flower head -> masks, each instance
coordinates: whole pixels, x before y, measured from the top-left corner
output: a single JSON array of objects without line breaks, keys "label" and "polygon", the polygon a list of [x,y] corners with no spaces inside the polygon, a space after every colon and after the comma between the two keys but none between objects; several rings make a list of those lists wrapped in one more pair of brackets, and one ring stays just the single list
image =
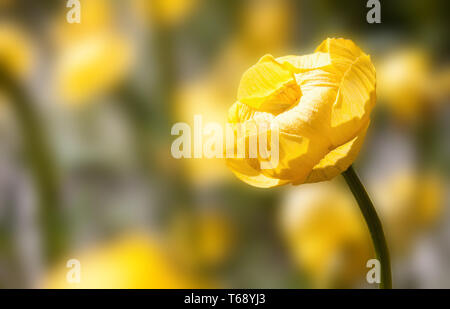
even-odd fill
[{"label": "flower head", "polygon": [[[241,180],[258,187],[272,187],[290,183],[296,184],[329,180],[348,168],[355,159],[361,147],[370,121],[369,116],[375,102],[375,87],[376,83],[375,70],[370,58],[350,40],[340,39],[327,39],[319,45],[315,53],[302,56],[288,56],[277,58],[266,54],[260,61],[245,72],[239,85],[237,101],[229,110],[228,121],[233,124],[241,124],[254,123],[279,130],[279,164],[268,169],[261,168],[261,158],[236,158],[228,159],[227,164]],[[247,131],[240,138],[248,140],[255,131]]]}]

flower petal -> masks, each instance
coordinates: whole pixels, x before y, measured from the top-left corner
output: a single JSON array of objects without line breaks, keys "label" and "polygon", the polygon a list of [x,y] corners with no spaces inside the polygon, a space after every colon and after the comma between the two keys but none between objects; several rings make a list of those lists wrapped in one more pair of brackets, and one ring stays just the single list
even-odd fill
[{"label": "flower petal", "polygon": [[330,127],[329,136],[335,146],[345,143],[359,131],[367,120],[376,100],[375,87],[376,89],[376,76],[375,69],[368,55],[364,54],[352,41],[341,39],[327,39],[317,48],[316,52],[326,52],[330,54],[332,71],[336,76],[338,81],[336,98],[333,104],[331,112]]},{"label": "flower petal", "polygon": [[336,148],[327,154],[313,169],[306,179],[306,183],[313,183],[331,179],[343,172],[352,164],[359,152],[363,143],[370,121],[367,121],[365,125],[357,137],[356,137],[342,146]]},{"label": "flower petal", "polygon": [[288,180],[283,180],[269,177],[261,173],[249,174],[243,174],[232,168],[232,165],[230,165],[231,160],[227,160],[228,165],[231,169],[234,174],[242,181],[246,183],[255,187],[262,188],[270,188],[280,186],[288,183],[290,181]]},{"label": "flower petal", "polygon": [[270,55],[266,55],[260,59],[258,63],[245,72],[241,80],[238,91],[238,100],[259,111],[270,112],[268,113],[277,114],[285,110],[293,104],[298,102],[301,95],[301,91],[295,79],[294,73],[279,63]]},{"label": "flower petal", "polygon": [[286,56],[275,59],[280,63],[284,65],[288,68],[295,73],[300,73],[315,69],[318,69],[327,66],[331,64],[331,59],[329,53],[317,52],[312,54],[301,56]]}]

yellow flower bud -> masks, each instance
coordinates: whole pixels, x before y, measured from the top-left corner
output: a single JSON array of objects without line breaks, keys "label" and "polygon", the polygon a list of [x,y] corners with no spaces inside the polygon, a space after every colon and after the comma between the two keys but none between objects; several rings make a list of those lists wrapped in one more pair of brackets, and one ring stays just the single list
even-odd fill
[{"label": "yellow flower bud", "polygon": [[[279,164],[269,169],[261,168],[261,158],[231,158],[226,161],[238,178],[254,186],[261,187],[272,187],[290,183],[296,184],[329,180],[348,168],[355,159],[362,145],[370,120],[369,116],[376,100],[375,90],[376,84],[375,69],[369,57],[350,40],[340,39],[327,39],[317,48],[315,53],[303,56],[288,56],[276,58],[266,54],[259,62],[244,73],[239,86],[237,101],[229,110],[228,121],[245,125],[249,123],[264,124],[271,128],[276,126],[279,130]],[[246,131],[243,138],[247,141],[254,131]]]}]

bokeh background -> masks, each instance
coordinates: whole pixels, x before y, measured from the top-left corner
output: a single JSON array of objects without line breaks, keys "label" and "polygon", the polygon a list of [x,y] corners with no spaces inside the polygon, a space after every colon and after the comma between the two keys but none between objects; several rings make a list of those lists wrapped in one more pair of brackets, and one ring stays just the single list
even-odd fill
[{"label": "bokeh background", "polygon": [[[60,288],[83,287],[118,288],[335,288],[366,287],[366,261],[374,256],[370,237],[355,201],[340,177],[330,182],[265,190],[253,188],[237,180],[219,159],[175,160],[170,153],[172,124],[181,121],[192,123],[194,114],[202,114],[204,121],[225,122],[227,108],[234,102],[240,77],[244,71],[267,52],[277,56],[311,53],[326,37],[350,37],[372,57],[377,71],[377,104],[365,144],[355,164],[382,219],[392,258],[394,288],[450,288],[450,223],[449,202],[450,112],[449,1],[381,1],[381,24],[366,23],[366,1],[210,0],[81,0],[81,24],[68,24],[66,1],[0,0],[0,288]],[[81,264],[81,283],[73,284],[66,281],[68,259],[78,259]]]}]

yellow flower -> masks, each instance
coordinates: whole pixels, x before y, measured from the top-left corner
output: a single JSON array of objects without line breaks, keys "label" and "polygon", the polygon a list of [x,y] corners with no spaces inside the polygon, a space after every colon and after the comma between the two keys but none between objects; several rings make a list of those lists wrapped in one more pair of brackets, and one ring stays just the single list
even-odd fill
[{"label": "yellow flower", "polygon": [[431,92],[432,101],[437,103],[444,102],[449,102],[450,94],[450,64],[445,64],[435,73],[436,77],[432,79]]},{"label": "yellow flower", "polygon": [[193,267],[201,267],[206,268],[218,266],[225,261],[230,255],[234,242],[234,235],[231,221],[222,213],[210,210],[204,212],[188,215],[183,213],[176,216],[171,228],[170,238],[172,242],[172,248],[181,262]]},{"label": "yellow flower", "polygon": [[[254,186],[261,187],[272,187],[289,183],[298,184],[306,182],[316,182],[330,179],[347,169],[355,159],[362,145],[370,120],[369,115],[375,103],[375,86],[376,82],[375,71],[369,56],[364,53],[351,40],[337,39],[327,39],[317,48],[315,53],[303,56],[289,56],[278,58],[268,55],[261,58],[258,63],[245,72],[239,85],[237,102],[229,109],[228,121],[232,123],[264,125],[270,128],[277,127],[279,131],[279,165],[269,169],[261,169],[261,162],[260,158],[230,159],[226,161],[238,178]],[[253,132],[246,132],[242,138],[247,141]]]},{"label": "yellow flower", "polygon": [[[193,82],[188,83],[179,88],[176,94],[174,115],[177,121],[182,121],[187,123],[194,127],[193,122],[195,115],[202,115],[204,124],[211,122],[223,123],[223,114],[226,113],[226,96],[219,90],[216,76],[208,76],[208,78],[203,78]],[[195,185],[201,187],[219,183],[230,176],[230,175],[223,163],[222,159],[215,158],[205,159],[193,159],[187,160],[183,160],[184,167],[186,168],[187,176]]]},{"label": "yellow flower", "polygon": [[419,233],[430,226],[435,223],[442,211],[443,200],[444,192],[442,179],[437,174],[430,172],[417,174],[411,171],[401,171],[395,173],[386,180],[384,180],[374,186],[374,202],[379,208],[380,213],[385,225],[385,230],[391,250],[395,253],[400,254],[406,251]]},{"label": "yellow flower", "polygon": [[102,33],[98,33],[75,40],[62,49],[57,60],[55,70],[55,75],[58,89],[64,100],[72,104],[78,104],[86,102],[90,98],[99,94],[111,88],[122,79],[129,68],[131,63],[131,49],[128,43],[120,36],[114,34]]},{"label": "yellow flower", "polygon": [[199,2],[199,0],[154,0],[150,1],[146,0],[136,0],[134,4],[138,14],[144,17],[149,17],[154,20],[158,23],[165,26],[175,26],[188,16],[188,15]]},{"label": "yellow flower", "polygon": [[409,122],[414,121],[423,115],[424,109],[429,102],[428,92],[431,85],[431,62],[426,52],[422,50],[413,48],[404,48],[402,49],[393,51],[384,57],[378,66],[379,96],[381,100],[389,109],[398,120]]},{"label": "yellow flower", "polygon": [[69,283],[66,279],[67,273],[70,269],[65,266],[66,261],[57,266],[44,278],[43,287],[48,288],[150,288],[195,288],[204,287],[202,283],[182,271],[169,257],[158,242],[147,235],[139,233],[132,233],[112,242],[79,254],[69,256],[80,261],[81,270],[80,283]]},{"label": "yellow flower", "polygon": [[318,184],[310,184],[290,190],[281,208],[280,221],[283,235],[294,262],[308,274],[314,287],[324,288],[349,287],[364,278],[364,274],[368,271],[366,264],[368,260],[375,257],[371,243],[369,233],[358,207],[352,196],[347,190],[334,182],[325,182]]},{"label": "yellow flower", "polygon": [[23,31],[13,24],[5,23],[0,23],[0,61],[2,65],[6,66],[6,70],[11,74],[18,78],[24,78],[30,71],[33,59],[33,53],[29,38],[27,36]]},{"label": "yellow flower", "polygon": [[75,40],[83,38],[90,35],[95,32],[108,31],[115,26],[119,26],[114,23],[117,19],[118,15],[114,15],[114,7],[111,1],[107,0],[91,0],[87,1],[81,1],[80,12],[81,10],[81,18],[80,23],[67,23],[67,10],[64,6],[64,11],[59,11],[50,25],[51,27],[50,31],[54,37],[54,40],[56,47],[63,47]]},{"label": "yellow flower", "polygon": [[[288,193],[280,208],[280,228],[294,262],[309,275],[314,285],[318,287],[349,287],[362,280],[369,269],[366,266],[367,261],[375,257],[369,232],[355,200],[348,188],[335,181],[319,183],[292,188]],[[441,214],[444,194],[443,181],[435,174],[430,172],[417,174],[411,171],[401,171],[376,183],[370,191],[381,219],[392,258],[399,258],[409,249],[418,236],[433,225]]]},{"label": "yellow flower", "polygon": [[120,20],[111,1],[103,0],[89,0],[81,4],[81,23],[68,24],[64,13],[60,12],[51,23],[52,42],[55,48],[55,54],[53,71],[56,93],[65,102],[72,105],[80,105],[106,92],[119,83],[126,75],[133,63],[134,50],[131,42],[120,29],[116,20]]},{"label": "yellow flower", "polygon": [[8,8],[12,6],[13,2],[13,0],[0,0],[0,8]]},{"label": "yellow flower", "polygon": [[292,6],[290,2],[285,0],[265,0],[263,1],[249,1],[244,4],[243,13],[240,30],[238,34],[239,42],[250,50],[259,51],[258,57],[263,53],[280,49],[288,39],[292,25]]}]

